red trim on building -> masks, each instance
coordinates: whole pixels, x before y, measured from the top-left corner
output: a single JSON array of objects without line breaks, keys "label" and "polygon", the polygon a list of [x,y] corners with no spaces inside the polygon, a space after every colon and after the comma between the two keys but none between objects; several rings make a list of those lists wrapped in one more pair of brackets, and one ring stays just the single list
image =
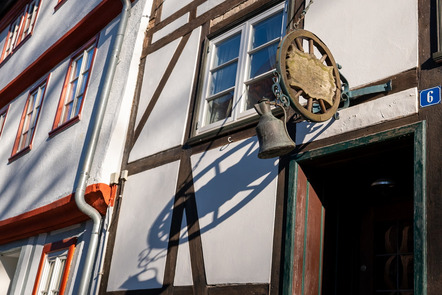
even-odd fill
[{"label": "red trim on building", "polygon": [[[90,218],[78,210],[75,200],[75,195],[73,193],[54,202],[44,206],[5,220],[0,221],[0,245],[46,232],[59,229],[88,220]],[[96,183],[88,186],[85,191],[85,198],[87,202],[103,215],[105,215],[108,206],[112,204],[116,190],[112,187],[103,183]]]},{"label": "red trim on building", "polygon": [[116,16],[120,14],[122,7],[121,1],[108,0],[104,0],[99,4],[77,24],[47,50],[5,87],[0,92],[0,108],[6,105],[52,69],[100,31],[113,20]]}]

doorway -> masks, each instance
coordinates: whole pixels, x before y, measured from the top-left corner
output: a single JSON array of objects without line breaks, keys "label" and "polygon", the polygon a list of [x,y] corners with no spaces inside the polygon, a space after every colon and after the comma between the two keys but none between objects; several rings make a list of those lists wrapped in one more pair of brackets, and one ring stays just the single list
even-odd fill
[{"label": "doorway", "polygon": [[[319,269],[319,282],[316,294],[332,295],[361,294],[387,294],[395,295],[426,294],[426,247],[424,170],[425,156],[425,131],[423,122],[388,131],[369,136],[295,155],[290,165],[290,171],[301,170],[306,176],[310,190],[314,190],[320,200],[324,213],[324,225],[320,232],[322,236],[315,238],[321,240],[322,246]],[[291,253],[296,252],[296,222],[294,217],[287,222],[284,289],[286,294],[293,294],[293,290],[300,279],[304,285],[305,276],[297,278],[296,265],[289,261]],[[297,206],[298,173],[289,176],[288,217],[299,213]],[[310,236],[307,235],[305,246],[307,254]]]},{"label": "doorway", "polygon": [[388,141],[339,153],[327,159],[319,158],[302,167],[325,208],[325,224],[323,254],[322,295],[370,294],[412,295],[414,290],[413,252],[413,136],[407,136],[402,138]]}]

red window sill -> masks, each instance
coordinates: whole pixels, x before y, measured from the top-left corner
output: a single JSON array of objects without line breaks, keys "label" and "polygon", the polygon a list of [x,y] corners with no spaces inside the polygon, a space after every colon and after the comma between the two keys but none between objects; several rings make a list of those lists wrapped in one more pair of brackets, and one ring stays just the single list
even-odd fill
[{"label": "red window sill", "polygon": [[0,67],[2,67],[10,58],[14,52],[11,52],[11,53],[4,57],[0,62]]},{"label": "red window sill", "polygon": [[58,2],[54,8],[54,12],[58,10],[66,1],[67,3],[67,0],[62,0]]},{"label": "red window sill", "polygon": [[8,159],[8,163],[10,163],[16,160],[26,154],[31,150],[31,145],[30,145],[15,153]]},{"label": "red window sill", "polygon": [[65,130],[74,125],[80,121],[80,115],[77,115],[64,123],[61,125],[55,128],[51,131],[49,133],[49,137],[52,137]]}]

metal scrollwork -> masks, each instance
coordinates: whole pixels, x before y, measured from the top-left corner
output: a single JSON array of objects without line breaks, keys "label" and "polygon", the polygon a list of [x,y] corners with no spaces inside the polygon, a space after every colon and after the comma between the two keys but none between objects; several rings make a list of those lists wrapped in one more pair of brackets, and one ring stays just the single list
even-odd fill
[{"label": "metal scrollwork", "polygon": [[290,101],[288,97],[282,92],[280,85],[280,78],[281,78],[280,74],[276,71],[274,71],[274,76],[272,79],[274,83],[272,86],[272,90],[276,98],[276,102],[280,104],[285,107],[289,107],[290,105]]}]

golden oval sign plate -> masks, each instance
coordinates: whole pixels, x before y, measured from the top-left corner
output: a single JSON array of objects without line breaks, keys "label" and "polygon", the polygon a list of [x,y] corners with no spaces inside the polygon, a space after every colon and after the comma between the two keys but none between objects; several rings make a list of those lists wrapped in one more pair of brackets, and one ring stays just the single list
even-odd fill
[{"label": "golden oval sign plate", "polygon": [[320,39],[310,32],[303,30],[295,30],[284,37],[279,46],[277,57],[277,70],[281,76],[281,85],[284,91],[289,97],[295,109],[304,116],[307,120],[316,121],[325,121],[331,118],[335,114],[340,102],[340,91],[341,87],[339,73],[338,69],[330,51]]}]

